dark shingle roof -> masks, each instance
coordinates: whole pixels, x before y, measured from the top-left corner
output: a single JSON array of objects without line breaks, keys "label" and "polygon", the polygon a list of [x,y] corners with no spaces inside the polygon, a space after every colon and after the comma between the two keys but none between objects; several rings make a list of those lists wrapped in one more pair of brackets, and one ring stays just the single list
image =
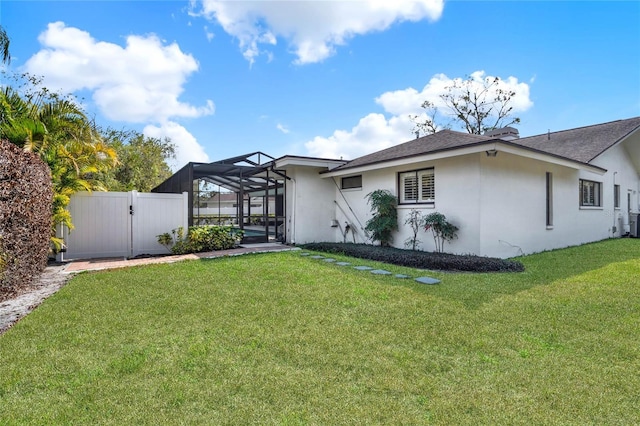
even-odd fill
[{"label": "dark shingle roof", "polygon": [[515,144],[549,153],[583,163],[588,163],[625,137],[640,127],[640,116],[629,119],[621,120],[545,134],[517,139],[512,141]]},{"label": "dark shingle roof", "polygon": [[453,149],[488,141],[494,138],[448,130],[445,130],[429,135],[357,158],[342,166],[336,168],[331,171],[339,170],[406,158],[412,157],[428,153]]},{"label": "dark shingle roof", "polygon": [[[622,139],[640,127],[640,116],[629,119],[621,120],[512,140],[506,143],[550,154],[559,157],[587,164]],[[496,140],[492,137],[471,134],[449,130],[444,130],[434,134],[426,136],[357,158],[331,171],[336,171],[405,158],[413,157],[425,154],[455,149]]]}]

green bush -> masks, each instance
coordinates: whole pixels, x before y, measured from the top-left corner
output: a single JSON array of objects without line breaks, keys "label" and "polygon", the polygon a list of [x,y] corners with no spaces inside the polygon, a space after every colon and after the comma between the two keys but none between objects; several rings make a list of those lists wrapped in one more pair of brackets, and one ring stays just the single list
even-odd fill
[{"label": "green bush", "polygon": [[177,254],[182,254],[212,251],[229,249],[235,247],[241,240],[245,232],[228,226],[205,225],[207,226],[192,226],[188,228],[186,237],[183,237],[184,231],[182,228],[174,229],[171,234],[167,233],[158,235],[158,242],[161,244],[171,248],[172,253]]},{"label": "green bush", "polygon": [[393,239],[392,232],[398,229],[397,218],[397,199],[390,191],[379,189],[367,194],[367,200],[371,207],[373,216],[366,224],[365,230],[373,241],[379,241],[381,246],[390,246]]},{"label": "green bush", "polygon": [[305,249],[333,253],[337,253],[353,257],[383,262],[396,265],[424,269],[448,271],[483,272],[524,272],[524,266],[519,262],[511,260],[470,255],[458,255],[397,249],[399,248],[376,246],[363,244],[341,243],[311,243],[300,246]]},{"label": "green bush", "polygon": [[424,217],[423,222],[425,231],[431,230],[433,235],[436,249],[437,252],[442,253],[444,250],[444,243],[449,242],[457,237],[458,227],[448,222],[444,214],[438,212],[434,212]]}]

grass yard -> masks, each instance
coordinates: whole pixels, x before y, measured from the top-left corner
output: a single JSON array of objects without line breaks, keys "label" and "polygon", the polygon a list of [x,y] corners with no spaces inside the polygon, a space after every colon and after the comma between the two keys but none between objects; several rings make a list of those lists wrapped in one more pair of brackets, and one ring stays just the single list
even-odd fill
[{"label": "grass yard", "polygon": [[[640,240],[619,239],[520,258],[528,270],[520,274],[428,273],[443,281],[439,286],[424,286],[409,280],[371,274],[286,252],[141,267],[80,275],[0,338],[0,424],[324,424],[464,424],[625,425],[640,424]],[[425,272],[350,259],[350,261],[417,276]]]}]

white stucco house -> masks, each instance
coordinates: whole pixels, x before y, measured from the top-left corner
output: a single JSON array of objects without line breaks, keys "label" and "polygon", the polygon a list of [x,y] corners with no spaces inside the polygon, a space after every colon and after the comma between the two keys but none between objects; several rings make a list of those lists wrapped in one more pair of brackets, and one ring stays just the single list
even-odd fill
[{"label": "white stucco house", "polygon": [[[372,215],[365,195],[377,189],[389,190],[398,197],[399,229],[394,236],[394,246],[402,247],[411,234],[404,220],[412,208],[426,214],[435,211],[445,214],[449,221],[459,227],[458,238],[445,246],[445,252],[502,257],[509,257],[627,235],[638,236],[637,214],[640,208],[640,117],[629,119],[521,138],[515,129],[508,128],[482,136],[446,130],[348,161],[292,156],[285,156],[274,160],[275,169],[286,171],[286,242],[295,244],[323,241],[345,241],[368,242],[363,228]],[[434,250],[432,235],[423,232],[419,236],[424,250]],[[348,223],[350,232],[343,233]]]}]

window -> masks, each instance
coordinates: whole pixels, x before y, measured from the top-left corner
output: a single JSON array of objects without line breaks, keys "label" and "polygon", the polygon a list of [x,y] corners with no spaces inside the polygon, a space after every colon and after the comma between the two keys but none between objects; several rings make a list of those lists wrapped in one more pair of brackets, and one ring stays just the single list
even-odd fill
[{"label": "window", "polygon": [[620,209],[620,185],[618,185],[614,184],[614,208]]},{"label": "window", "polygon": [[357,176],[344,177],[342,178],[341,183],[341,189],[347,189],[362,188],[362,175],[355,175]]},{"label": "window", "polygon": [[548,172],[546,174],[546,227],[553,227],[553,192],[552,188],[553,184],[553,178],[552,173]]},{"label": "window", "polygon": [[434,168],[399,173],[399,184],[400,204],[423,203],[435,203],[435,181]]},{"label": "window", "polygon": [[592,181],[580,179],[579,183],[580,199],[580,206],[595,207],[601,207],[601,188],[602,184],[599,182]]}]

